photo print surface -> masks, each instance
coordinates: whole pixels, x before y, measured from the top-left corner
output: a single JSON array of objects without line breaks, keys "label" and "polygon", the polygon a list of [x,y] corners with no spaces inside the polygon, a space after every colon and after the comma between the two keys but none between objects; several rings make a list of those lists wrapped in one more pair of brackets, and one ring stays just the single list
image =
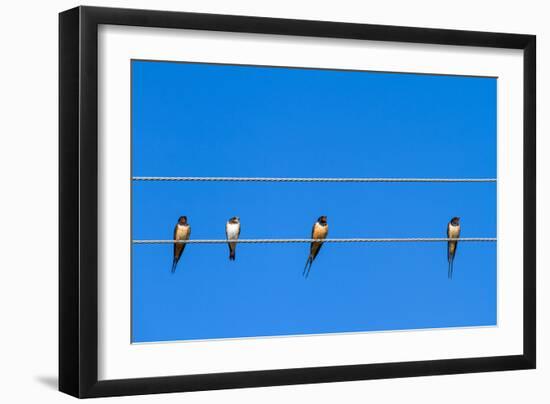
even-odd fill
[{"label": "photo print surface", "polygon": [[[460,238],[495,238],[497,225],[497,78],[299,68],[133,60],[132,65],[132,343],[386,331],[435,328],[497,326],[497,242],[460,242]],[[347,179],[425,179],[430,181],[365,182],[339,181]],[[321,242],[325,239],[401,239],[395,241]],[[414,240],[451,237],[458,242]],[[183,241],[211,240],[215,243],[187,243]],[[241,240],[278,241],[249,243],[234,242]],[[448,179],[489,180],[456,182]],[[165,240],[161,243],[142,242],[149,240]]]}]

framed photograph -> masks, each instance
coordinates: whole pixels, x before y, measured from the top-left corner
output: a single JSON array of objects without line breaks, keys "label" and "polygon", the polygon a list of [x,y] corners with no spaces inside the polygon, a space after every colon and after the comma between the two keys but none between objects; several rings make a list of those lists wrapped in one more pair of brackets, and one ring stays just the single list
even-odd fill
[{"label": "framed photograph", "polygon": [[60,13],[60,259],[59,390],[79,398],[433,375],[536,368],[535,209],[535,36],[527,35],[173,12],[80,7]]}]

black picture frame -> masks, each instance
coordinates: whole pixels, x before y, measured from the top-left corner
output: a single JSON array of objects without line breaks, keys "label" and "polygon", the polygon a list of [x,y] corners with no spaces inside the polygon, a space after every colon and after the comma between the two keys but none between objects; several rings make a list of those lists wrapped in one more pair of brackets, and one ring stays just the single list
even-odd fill
[{"label": "black picture frame", "polygon": [[[78,7],[59,14],[59,255],[59,391],[81,398],[284,385],[494,371],[536,368],[536,128],[536,37],[532,35],[480,32],[255,17],[92,7]],[[524,51],[523,135],[524,139],[524,238],[523,285],[523,355],[506,356],[288,369],[98,381],[98,153],[98,28],[99,24],[187,29],[399,42],[519,49]]]}]

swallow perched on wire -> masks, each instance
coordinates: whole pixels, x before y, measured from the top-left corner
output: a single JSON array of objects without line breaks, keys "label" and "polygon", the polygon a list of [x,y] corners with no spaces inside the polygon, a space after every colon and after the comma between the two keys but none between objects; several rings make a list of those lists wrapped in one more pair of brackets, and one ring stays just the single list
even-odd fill
[{"label": "swallow perched on wire", "polygon": [[[189,240],[191,232],[191,227],[188,223],[186,216],[180,216],[174,230],[174,241],[185,240]],[[186,243],[180,243],[174,242],[174,252],[172,269],[172,273],[174,273],[176,269],[177,264],[186,246]]]},{"label": "swallow perched on wire", "polygon": [[[227,220],[226,227],[226,237],[228,241],[233,240],[238,240],[240,233],[241,228],[240,221],[239,217],[235,216]],[[228,242],[229,250],[229,260],[235,260],[235,252],[237,244],[236,242]]]},{"label": "swallow perched on wire", "polygon": [[[459,239],[460,235],[460,222],[459,224],[460,218],[458,217],[453,217],[448,224],[447,229],[447,238],[454,239]],[[456,241],[448,241],[448,265],[449,263],[448,272],[448,278],[452,280],[453,269],[453,265],[456,251],[458,242]]]},{"label": "swallow perched on wire", "polygon": [[[328,225],[326,216],[320,216],[314,225],[312,230],[311,239],[322,240],[326,238],[328,234]],[[311,242],[310,249],[310,253],[308,258],[303,272],[303,276],[308,277],[312,264],[314,260],[318,254],[324,242],[319,241]]]}]

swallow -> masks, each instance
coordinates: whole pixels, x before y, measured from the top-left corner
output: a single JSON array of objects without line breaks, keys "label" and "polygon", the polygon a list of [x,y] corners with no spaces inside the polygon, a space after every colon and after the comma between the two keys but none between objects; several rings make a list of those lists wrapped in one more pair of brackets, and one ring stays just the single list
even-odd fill
[{"label": "swallow", "polygon": [[[174,230],[174,241],[183,240],[189,240],[191,232],[191,227],[188,223],[186,216],[180,216]],[[172,269],[172,273],[174,273],[176,269],[177,264],[186,246],[186,243],[180,243],[174,242],[174,252]]]},{"label": "swallow", "polygon": [[[322,240],[326,238],[328,234],[328,225],[326,216],[320,216],[313,226],[311,237],[311,239]],[[310,253],[308,258],[303,272],[303,276],[308,277],[312,264],[314,260],[318,254],[323,244],[321,241],[313,241],[310,246]]]},{"label": "swallow", "polygon": [[[239,217],[234,216],[227,221],[226,226],[226,236],[227,240],[238,240],[240,233],[241,228],[240,221]],[[229,250],[229,260],[235,260],[235,252],[237,244],[236,242],[228,242]]]},{"label": "swallow", "polygon": [[[448,224],[447,229],[447,238],[458,239],[460,235],[460,222],[459,224],[460,218],[454,216]],[[456,251],[458,242],[456,241],[448,241],[448,261],[449,265],[448,270],[448,278],[452,280],[453,269],[453,265]]]}]

